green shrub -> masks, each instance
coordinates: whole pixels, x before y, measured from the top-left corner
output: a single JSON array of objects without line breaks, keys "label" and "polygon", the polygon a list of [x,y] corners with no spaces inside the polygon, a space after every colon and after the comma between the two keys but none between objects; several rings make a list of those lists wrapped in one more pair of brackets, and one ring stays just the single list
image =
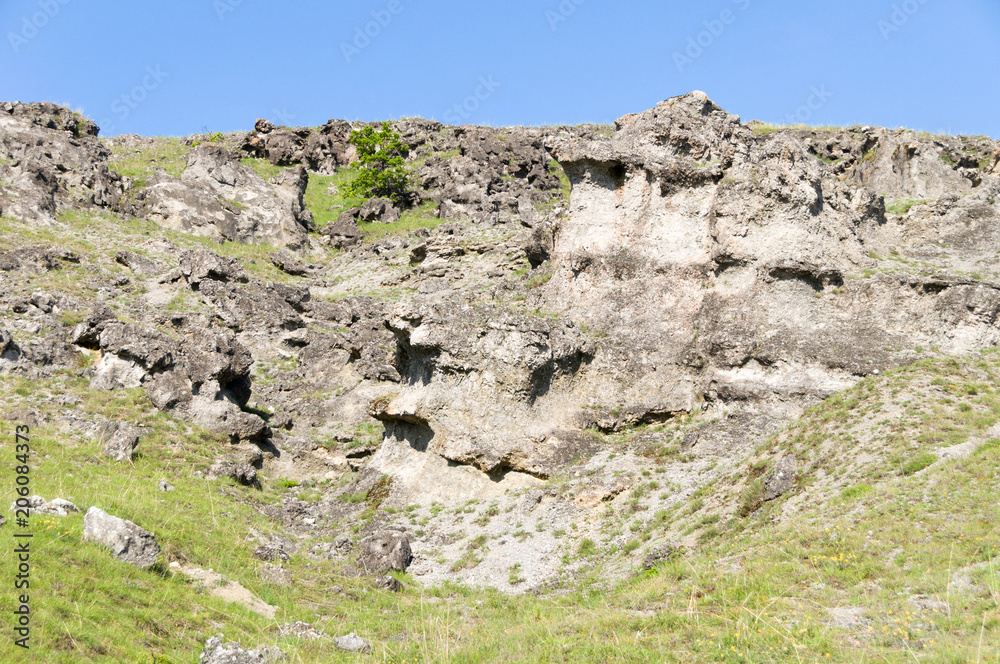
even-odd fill
[{"label": "green shrub", "polygon": [[757,478],[745,488],[740,498],[739,515],[743,517],[747,517],[758,509],[762,505],[765,494],[764,482],[763,478]]},{"label": "green shrub", "polygon": [[393,130],[388,122],[383,122],[379,130],[371,125],[351,132],[349,142],[356,147],[361,167],[357,177],[345,185],[344,193],[349,196],[360,196],[365,198],[386,197],[398,204],[404,196],[409,182],[409,176],[404,167],[404,162],[409,150],[402,142],[398,133]]}]

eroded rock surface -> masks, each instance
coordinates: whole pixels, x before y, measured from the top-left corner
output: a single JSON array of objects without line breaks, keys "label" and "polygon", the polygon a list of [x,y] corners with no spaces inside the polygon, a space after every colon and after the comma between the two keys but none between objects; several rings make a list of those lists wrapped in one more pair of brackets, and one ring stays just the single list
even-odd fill
[{"label": "eroded rock surface", "polygon": [[296,250],[306,246],[312,218],[302,204],[308,177],[302,168],[286,170],[271,183],[264,181],[257,173],[234,158],[224,147],[206,143],[191,150],[186,169],[179,179],[162,172],[144,191],[145,208],[149,218],[169,228],[223,240],[255,244],[268,243]]},{"label": "eroded rock surface", "polygon": [[83,535],[84,541],[91,541],[109,548],[118,559],[141,568],[151,568],[156,562],[161,550],[153,534],[131,522],[111,515],[96,507],[90,507],[85,515]]},{"label": "eroded rock surface", "polygon": [[[625,560],[613,574],[658,563],[700,543],[696,532],[669,522],[636,549],[632,529],[601,530],[606,515],[629,514],[636,528],[652,528],[658,513],[687,514],[701,500],[725,523],[740,501],[707,490],[734,481],[753,486],[753,504],[794,505],[814,468],[776,450],[755,457],[761,444],[809,406],[869,376],[939,354],[963,354],[1000,343],[1000,271],[995,248],[1000,238],[1000,144],[981,137],[943,137],[865,127],[837,129],[775,128],[743,121],[694,92],[604,126],[528,128],[450,127],[422,119],[393,122],[408,148],[413,191],[397,204],[340,197],[333,175],[357,162],[348,136],[363,124],[334,120],[319,128],[287,128],[259,121],[250,133],[174,140],[121,137],[101,143],[95,127],[64,109],[42,105],[0,105],[0,209],[10,225],[45,224],[60,239],[29,242],[12,233],[0,249],[0,373],[26,379],[80,376],[101,390],[141,388],[156,408],[233,441],[206,451],[196,477],[236,481],[226,491],[281,488],[283,497],[259,509],[283,535],[253,539],[258,558],[279,566],[299,545],[310,557],[374,574],[373,588],[393,590],[385,571],[404,569],[422,584],[452,580],[527,593],[573,578],[590,560],[576,548],[586,538]],[[107,417],[74,418],[72,396],[59,391],[47,397],[45,413],[85,436],[100,436]],[[133,174],[138,157],[148,159],[148,177],[117,176],[107,163]],[[207,238],[261,246],[208,246]],[[161,236],[144,219],[180,231]],[[125,460],[131,438],[109,452]]]}]

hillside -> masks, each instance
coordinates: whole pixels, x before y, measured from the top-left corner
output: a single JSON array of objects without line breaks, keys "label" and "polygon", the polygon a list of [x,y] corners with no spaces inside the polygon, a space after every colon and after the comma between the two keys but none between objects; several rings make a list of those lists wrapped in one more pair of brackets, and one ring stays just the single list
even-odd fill
[{"label": "hillside", "polygon": [[[934,136],[868,127],[810,129],[745,123],[694,92],[607,126],[528,128],[451,127],[420,119],[391,123],[407,146],[413,193],[399,206],[343,194],[358,170],[347,121],[287,129],[259,120],[249,133],[178,138],[102,137],[93,122],[50,104],[0,104],[0,419],[12,442],[3,495],[16,501],[15,426],[30,428],[30,494],[40,496],[26,530],[7,509],[0,566],[14,571],[15,533],[32,532],[31,655],[4,640],[3,661],[177,663],[275,660],[274,645],[293,662],[356,660],[336,638],[355,632],[384,661],[1000,661],[998,332],[1000,144],[985,137]],[[82,535],[92,506],[155,535],[155,564],[130,565],[128,546],[112,551]],[[257,652],[232,661],[205,643],[216,634]]]}]

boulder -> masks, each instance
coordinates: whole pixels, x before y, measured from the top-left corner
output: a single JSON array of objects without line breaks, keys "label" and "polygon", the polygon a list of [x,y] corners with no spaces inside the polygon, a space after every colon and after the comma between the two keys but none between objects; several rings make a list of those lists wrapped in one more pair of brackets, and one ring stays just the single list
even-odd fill
[{"label": "boulder", "polygon": [[213,464],[210,468],[208,474],[208,479],[229,478],[244,486],[258,486],[259,482],[256,469],[248,463],[240,463],[229,460],[221,460]]},{"label": "boulder", "polygon": [[308,271],[306,265],[297,258],[287,251],[282,250],[271,254],[269,258],[272,264],[280,270],[290,275],[297,276],[305,275]]},{"label": "boulder", "polygon": [[115,461],[130,461],[139,441],[140,435],[138,430],[129,424],[121,423],[113,423],[114,425],[107,435],[103,448],[103,455]]},{"label": "boulder", "polygon": [[209,143],[195,147],[189,155],[187,167],[178,179],[161,172],[144,191],[143,200],[149,218],[169,228],[217,239],[246,243],[266,243],[297,250],[308,243],[307,232],[312,220],[302,201],[309,175],[301,167],[289,169],[270,182],[266,182],[251,168],[242,164],[221,146]]},{"label": "boulder", "polygon": [[279,625],[277,629],[278,634],[284,636],[290,636],[304,640],[316,640],[329,638],[326,634],[313,628],[310,624],[300,621]]},{"label": "boulder", "polygon": [[764,486],[765,490],[764,501],[770,501],[778,498],[793,487],[796,479],[796,470],[797,466],[795,457],[787,455],[782,457],[776,466],[766,478]]},{"label": "boulder", "polygon": [[228,282],[247,283],[249,279],[239,262],[235,259],[222,257],[205,250],[183,252],[180,257],[180,272],[195,291],[203,281],[210,280],[228,283]]},{"label": "boulder", "polygon": [[283,653],[277,648],[273,646],[262,646],[252,649],[245,649],[235,642],[223,642],[221,636],[216,636],[208,639],[200,656],[198,664],[273,664],[284,659]]},{"label": "boulder", "polygon": [[356,222],[353,216],[345,219],[343,213],[338,221],[327,225],[320,233],[330,238],[330,244],[335,248],[340,249],[358,244],[362,238]]},{"label": "boulder", "polygon": [[344,636],[334,638],[334,644],[337,649],[347,652],[366,654],[371,653],[371,645],[368,640],[360,637],[353,633]]},{"label": "boulder", "polygon": [[151,276],[158,275],[166,271],[165,266],[149,258],[133,252],[121,250],[116,253],[115,258],[116,262],[127,267],[133,272],[142,276]]},{"label": "boulder", "polygon": [[15,359],[16,357],[18,348],[11,334],[6,329],[0,328],[0,358],[5,359]]},{"label": "boulder", "polygon": [[398,592],[402,591],[403,587],[402,583],[400,582],[394,577],[387,575],[376,579],[375,584],[378,589],[393,592]]},{"label": "boulder", "polygon": [[252,555],[259,560],[270,562],[278,561],[283,562],[290,560],[290,556],[280,544],[265,544],[258,547]]},{"label": "boulder", "polygon": [[284,587],[291,585],[292,580],[291,573],[279,564],[274,564],[264,562],[258,571],[261,581],[267,584]]},{"label": "boulder", "polygon": [[356,565],[368,574],[383,575],[390,571],[405,571],[410,564],[413,558],[409,542],[409,535],[403,532],[395,531],[385,531],[369,535],[359,543]]},{"label": "boulder", "polygon": [[649,551],[644,559],[642,567],[643,571],[648,571],[653,569],[662,562],[672,560],[679,556],[680,550],[677,545],[670,543],[666,543],[655,547]]},{"label": "boulder", "polygon": [[[76,505],[69,501],[59,498],[47,501],[40,496],[34,495],[25,499],[20,499],[11,504],[10,511],[18,509],[26,510],[31,515],[44,515],[60,517],[65,517],[72,513],[77,513],[79,510]],[[19,503],[20,500],[24,500],[27,504]]]},{"label": "boulder", "polygon": [[131,522],[111,515],[96,507],[90,507],[85,515],[83,537],[84,541],[93,541],[108,547],[119,560],[143,568],[149,568],[155,564],[161,550],[153,534]]},{"label": "boulder", "polygon": [[399,220],[401,215],[400,211],[389,198],[373,198],[366,201],[361,207],[359,213],[359,219],[363,221],[374,223],[391,223]]}]

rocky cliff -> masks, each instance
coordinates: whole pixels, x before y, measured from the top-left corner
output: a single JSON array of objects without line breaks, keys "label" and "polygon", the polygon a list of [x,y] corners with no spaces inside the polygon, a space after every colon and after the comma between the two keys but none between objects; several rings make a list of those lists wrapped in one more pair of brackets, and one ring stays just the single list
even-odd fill
[{"label": "rocky cliff", "polygon": [[[94,123],[49,104],[0,104],[0,344],[0,372],[33,380],[75,376],[97,391],[140,391],[152,409],[217,436],[201,474],[226,476],[251,487],[284,480],[318,487],[309,500],[289,494],[259,510],[282,528],[285,548],[322,546],[354,527],[353,539],[386,543],[413,573],[427,580],[454,579],[516,591],[542,587],[574,572],[564,552],[607,534],[608,515],[628,508],[642,530],[724,478],[735,477],[733,491],[758,479],[759,462],[775,466],[767,501],[787,493],[796,470],[754,457],[757,446],[810,406],[868,377],[925,359],[992,348],[1000,340],[998,266],[1000,144],[984,137],[935,136],[865,127],[830,130],[745,124],[696,91],[605,126],[526,128],[451,127],[418,119],[393,123],[407,145],[414,188],[405,208],[350,199],[339,188],[356,173],[349,123],[334,120],[318,128],[285,128],[261,120],[246,134],[159,139],[125,136],[102,140]],[[68,405],[52,416],[55,426],[78,432],[89,417]],[[680,520],[658,538],[695,546],[690,520]],[[657,541],[608,564],[615,574],[635,566]],[[718,499],[720,518],[739,514],[739,501]],[[631,538],[621,531],[603,540],[621,547]],[[508,575],[514,560],[525,578]]]}]

